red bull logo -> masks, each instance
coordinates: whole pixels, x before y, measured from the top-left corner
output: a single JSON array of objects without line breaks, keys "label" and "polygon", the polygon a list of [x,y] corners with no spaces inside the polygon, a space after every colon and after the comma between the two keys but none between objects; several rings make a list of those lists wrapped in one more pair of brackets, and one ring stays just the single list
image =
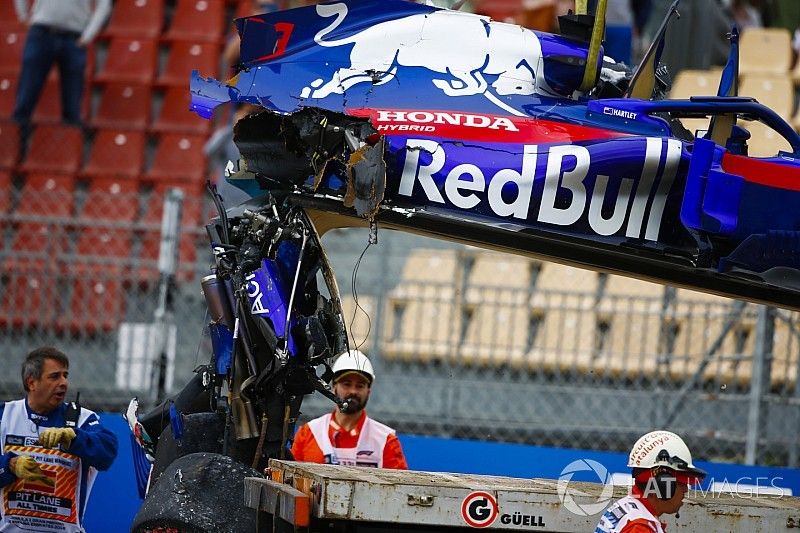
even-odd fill
[{"label": "red bull logo", "polygon": [[340,68],[327,80],[317,78],[301,91],[301,97],[320,99],[336,93],[341,94],[357,84],[368,83],[375,85],[385,84],[396,78],[400,69],[413,67],[426,69],[437,74],[430,82],[446,95],[452,97],[483,95],[497,106],[514,115],[523,116],[522,112],[501,101],[498,96],[515,95],[552,94],[544,80],[541,44],[535,32],[518,26],[491,21],[488,17],[446,10],[439,10],[423,14],[417,14],[379,23],[346,38],[326,41],[325,37],[337,28],[347,16],[348,6],[342,3],[316,5],[317,13],[323,17],[336,17],[332,24],[317,33],[313,40],[322,47],[339,47],[352,44],[348,65]]}]

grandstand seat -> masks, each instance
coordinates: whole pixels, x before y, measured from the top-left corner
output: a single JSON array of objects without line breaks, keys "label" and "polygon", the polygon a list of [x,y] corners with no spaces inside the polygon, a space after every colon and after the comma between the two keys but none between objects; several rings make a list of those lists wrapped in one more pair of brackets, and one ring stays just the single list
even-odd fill
[{"label": "grandstand seat", "polygon": [[497,304],[516,305],[527,303],[531,283],[532,263],[527,259],[507,254],[500,254],[489,252],[479,252],[475,257],[468,275],[465,299],[466,303],[479,304],[488,302]]},{"label": "grandstand seat", "polygon": [[142,170],[144,160],[145,134],[141,132],[111,129],[107,130],[99,130],[93,142],[88,161],[81,171],[83,175],[90,177],[138,178]]},{"label": "grandstand seat", "polygon": [[225,20],[225,5],[223,0],[177,0],[171,23],[164,37],[165,40],[175,41],[180,40],[196,40],[210,42],[220,42],[223,36]]},{"label": "grandstand seat", "polygon": [[19,158],[20,144],[18,127],[15,123],[8,121],[0,121],[0,169],[10,169],[15,167]]},{"label": "grandstand seat", "polygon": [[0,74],[0,120],[4,120],[8,119],[12,116],[15,104],[16,97],[17,75],[6,75]]},{"label": "grandstand seat", "polygon": [[461,312],[451,299],[441,298],[435,287],[427,286],[432,295],[427,295],[420,291],[416,297],[405,299],[389,297],[381,352],[386,359],[415,360],[421,361],[440,360],[455,357],[461,329]]},{"label": "grandstand seat", "polygon": [[5,215],[10,210],[12,202],[12,184],[11,173],[7,170],[0,169],[0,216]]},{"label": "grandstand seat", "polygon": [[771,366],[771,379],[773,386],[782,386],[788,389],[795,387],[797,379],[797,370],[800,363],[800,319],[800,313],[777,310],[773,338],[773,354]]},{"label": "grandstand seat", "polygon": [[220,59],[219,44],[194,41],[176,41],[170,47],[164,71],[157,77],[156,84],[163,86],[178,86],[186,93],[192,70],[197,70],[205,76],[214,76],[218,74]]},{"label": "grandstand seat", "polygon": [[90,124],[96,128],[144,130],[149,124],[151,101],[151,87],[143,85],[109,83],[104,87],[97,111]]},{"label": "grandstand seat", "polygon": [[16,228],[11,245],[11,253],[2,261],[3,271],[49,270],[53,260],[63,254],[67,248],[67,234],[63,222],[52,222],[38,221],[34,222],[20,222],[16,224]]},{"label": "grandstand seat", "polygon": [[596,332],[596,352],[593,357],[592,368],[594,373],[603,375],[633,377],[654,377],[660,359],[659,338],[661,318],[658,312],[633,309],[626,311],[619,311],[607,316],[600,315]]},{"label": "grandstand seat", "polygon": [[409,252],[403,264],[398,286],[391,291],[391,297],[400,299],[413,298],[422,291],[426,293],[426,297],[431,297],[433,290],[437,293],[435,298],[453,299],[454,295],[454,288],[458,285],[460,258],[457,251],[452,249],[416,249]]},{"label": "grandstand seat", "polygon": [[39,269],[27,268],[23,270],[5,271],[6,284],[1,296],[0,309],[0,324],[6,325],[17,328],[31,328],[51,325],[58,314],[57,304],[61,301],[61,295],[56,289],[57,285],[54,273]]},{"label": "grandstand seat", "polygon": [[374,338],[377,334],[374,323],[377,310],[377,303],[374,297],[366,295],[359,295],[357,307],[353,297],[349,295],[346,296],[342,295],[341,300],[345,326],[348,336],[350,347],[358,347],[362,350],[369,350],[375,345]]},{"label": "grandstand seat", "polygon": [[203,147],[205,143],[205,137],[174,133],[169,133],[161,135],[155,154],[151,168],[147,171],[145,179],[156,181],[166,180],[202,183],[207,176],[206,166],[207,162]]},{"label": "grandstand seat", "polygon": [[39,124],[34,130],[31,136],[29,146],[24,160],[21,164],[19,170],[26,173],[52,173],[73,174],[80,168],[83,144],[83,135],[80,127],[57,124]]},{"label": "grandstand seat", "polygon": [[101,177],[92,180],[89,185],[79,217],[88,223],[103,222],[112,222],[130,224],[134,222],[139,210],[139,197],[138,182],[108,177]]},{"label": "grandstand seat", "polygon": [[105,37],[123,37],[149,39],[157,38],[161,34],[164,18],[164,0],[116,0],[109,22],[100,36]]},{"label": "grandstand seat", "polygon": [[150,195],[143,215],[140,222],[144,230],[141,237],[141,246],[139,256],[141,263],[138,272],[138,279],[154,281],[158,278],[157,262],[159,257],[161,233],[160,233],[164,202],[167,191],[172,187],[184,190],[184,199],[182,208],[180,240],[178,252],[178,279],[187,279],[192,276],[197,258],[197,251],[193,233],[189,230],[198,226],[200,222],[202,199],[197,188],[193,187],[183,188],[181,183],[169,182],[161,182],[156,185]]},{"label": "grandstand seat", "polygon": [[502,22],[517,24],[521,23],[524,15],[524,4],[522,0],[483,0],[475,3],[473,11],[477,14],[488,16],[497,21]]},{"label": "grandstand seat", "polygon": [[742,96],[754,97],[761,103],[771,109],[780,116],[787,120],[792,116],[794,101],[794,87],[792,82],[788,75],[778,76],[770,76],[759,75],[745,77],[739,87],[739,94]]},{"label": "grandstand seat", "polygon": [[612,275],[607,278],[606,284],[598,306],[598,311],[607,315],[622,312],[628,313],[633,311],[641,313],[658,312],[663,306],[665,286],[654,283],[627,277]]},{"label": "grandstand seat", "polygon": [[125,310],[125,294],[123,288],[122,273],[120,269],[103,266],[96,266],[81,270],[76,276],[65,276],[61,282],[62,286],[71,287],[68,310],[56,320],[57,328],[76,334],[95,334],[101,332],[109,332],[115,329],[124,318]]},{"label": "grandstand seat", "polygon": [[11,244],[11,255],[2,262],[5,270],[44,269],[53,264],[53,259],[66,251],[67,241],[66,223],[73,214],[75,181],[73,176],[54,174],[32,174],[27,176],[19,197],[19,201],[14,212],[16,229]]},{"label": "grandstand seat", "polygon": [[25,29],[25,25],[18,20],[14,4],[14,2],[6,1],[4,2],[0,2],[0,31],[21,31]]},{"label": "grandstand seat", "polygon": [[[25,40],[25,34],[24,30],[0,30],[0,76],[4,76],[9,75],[18,76],[22,60],[22,56]],[[16,16],[13,16],[14,20],[16,20]]]},{"label": "grandstand seat", "polygon": [[74,205],[75,179],[73,175],[32,173],[27,176],[21,191],[19,201],[15,210],[16,215],[34,215],[42,217],[71,218]]},{"label": "grandstand seat", "polygon": [[786,74],[789,70],[792,59],[791,36],[790,32],[783,28],[755,28],[749,28],[742,33],[739,50],[740,51],[739,72],[744,78],[750,75],[773,74]]},{"label": "grandstand seat", "polygon": [[751,136],[748,142],[748,154],[752,157],[769,157],[776,156],[780,150],[791,154],[792,148],[788,141],[771,128],[762,123],[753,121],[739,124],[750,132]]},{"label": "grandstand seat", "polygon": [[[471,307],[461,343],[458,350],[458,359],[461,364],[487,366],[509,365],[516,368],[524,361],[528,346],[530,321],[529,310],[525,307],[506,299],[489,302],[483,302]],[[449,329],[449,322],[440,320],[434,322],[433,327]]]},{"label": "grandstand seat", "polygon": [[94,81],[100,83],[115,82],[147,85],[152,83],[155,77],[157,61],[157,41],[151,39],[113,38],[109,46],[105,63],[95,76]]},{"label": "grandstand seat", "polygon": [[202,118],[190,110],[191,93],[184,87],[168,87],[164,93],[161,109],[151,128],[153,132],[177,132],[190,134],[207,135],[211,127],[211,121]]},{"label": "grandstand seat", "polygon": [[589,309],[593,307],[595,302],[598,288],[598,274],[594,271],[567,266],[556,263],[546,262],[541,264],[541,267],[535,279],[535,288],[529,305],[535,309],[545,309],[554,307],[576,309]]},{"label": "grandstand seat", "polygon": [[[721,70],[717,69],[711,69],[707,70],[683,70],[678,73],[672,85],[670,92],[670,98],[675,99],[688,99],[694,96],[715,96],[718,91],[721,74]],[[683,118],[681,121],[686,129],[694,134],[699,130],[704,131],[708,129],[710,122],[708,118]]]},{"label": "grandstand seat", "polygon": [[596,318],[593,312],[582,309],[549,306],[543,310],[535,310],[531,318],[528,350],[521,362],[523,366],[531,370],[543,370],[549,372],[559,372],[575,370],[586,371],[592,367],[596,348]]}]

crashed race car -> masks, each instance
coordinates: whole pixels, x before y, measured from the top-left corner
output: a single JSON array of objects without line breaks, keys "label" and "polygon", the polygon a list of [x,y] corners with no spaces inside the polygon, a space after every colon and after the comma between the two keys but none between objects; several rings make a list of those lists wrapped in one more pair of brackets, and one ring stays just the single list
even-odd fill
[{"label": "crashed race car", "polygon": [[[240,494],[241,475],[258,475],[270,457],[285,457],[303,395],[317,391],[341,404],[328,387],[330,359],[348,348],[338,289],[318,237],[333,227],[369,226],[373,240],[379,226],[795,309],[800,307],[800,137],[781,117],[751,98],[737,96],[738,33],[731,31],[731,54],[716,95],[679,100],[664,99],[670,81],[657,59],[665,32],[679,5],[675,0],[642,62],[634,70],[603,56],[605,0],[594,15],[582,13],[561,17],[561,36],[539,32],[476,15],[399,0],[343,0],[236,20],[241,39],[239,73],[227,82],[191,75],[192,109],[208,119],[219,104],[254,104],[261,109],[236,123],[233,137],[242,157],[227,167],[228,180],[253,198],[226,210],[217,196],[219,217],[208,225],[216,266],[203,285],[211,320],[209,327],[214,349],[211,360],[176,398],[138,419],[134,409],[127,415],[138,440],[155,460],[148,497],[133,526],[139,532],[165,525],[217,531],[232,527],[228,511],[218,523],[208,514],[184,511],[214,504],[215,493]],[[781,136],[793,150],[765,158],[748,157],[746,122],[758,120]],[[707,129],[693,133],[683,127],[680,118],[707,118]]]}]

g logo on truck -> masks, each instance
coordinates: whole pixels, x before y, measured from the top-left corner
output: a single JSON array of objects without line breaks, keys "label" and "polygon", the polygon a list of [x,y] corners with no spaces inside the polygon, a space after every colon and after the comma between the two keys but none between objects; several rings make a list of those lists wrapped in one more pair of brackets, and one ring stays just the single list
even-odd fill
[{"label": "g logo on truck", "polygon": [[482,528],[489,527],[496,519],[498,515],[498,505],[496,499],[489,492],[475,491],[466,496],[461,505],[461,513],[465,523],[471,527],[478,528]]}]

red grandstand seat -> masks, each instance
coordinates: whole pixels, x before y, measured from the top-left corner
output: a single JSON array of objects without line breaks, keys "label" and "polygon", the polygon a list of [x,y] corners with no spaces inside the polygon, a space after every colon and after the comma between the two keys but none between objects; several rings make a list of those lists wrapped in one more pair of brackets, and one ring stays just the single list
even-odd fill
[{"label": "red grandstand seat", "polygon": [[220,42],[222,38],[225,24],[225,6],[223,0],[177,0],[171,24],[164,37],[167,40],[200,40],[209,42]]},{"label": "red grandstand seat", "polygon": [[15,212],[20,215],[32,215],[67,218],[71,217],[74,205],[75,179],[73,175],[48,174],[29,174],[25,180]]},{"label": "red grandstand seat", "polygon": [[131,129],[142,130],[146,128],[149,122],[151,102],[151,90],[149,86],[141,85],[112,83],[107,85],[103,90],[100,102],[96,113],[90,124],[96,128],[123,129]]},{"label": "red grandstand seat", "polygon": [[5,75],[14,74],[18,74],[20,68],[25,40],[25,32],[21,30],[13,31],[0,31],[0,74]]},{"label": "red grandstand seat", "polygon": [[91,181],[79,216],[83,222],[94,224],[101,222],[132,223],[136,218],[139,208],[138,182],[124,179],[106,178],[98,178]]},{"label": "red grandstand seat", "polygon": [[7,170],[0,170],[0,215],[4,215],[10,210],[12,197],[12,186],[11,173]]},{"label": "red grandstand seat", "polygon": [[0,121],[11,117],[13,112],[16,98],[17,77],[16,75],[10,76],[0,74]]},{"label": "red grandstand seat", "polygon": [[197,260],[197,250],[194,238],[194,231],[201,223],[201,214],[203,202],[202,191],[200,187],[179,182],[159,182],[154,188],[150,195],[141,221],[145,230],[142,235],[140,252],[139,257],[141,261],[138,275],[140,279],[154,281],[158,279],[159,274],[157,266],[160,249],[160,226],[163,213],[164,202],[168,189],[177,188],[182,190],[184,194],[182,207],[181,228],[178,258],[178,278],[184,280],[190,278],[193,273],[195,264]]},{"label": "red grandstand seat", "polygon": [[94,76],[94,81],[102,83],[113,82],[143,84],[150,84],[154,80],[157,62],[157,41],[150,39],[114,38],[109,46],[105,63],[99,72]]},{"label": "red grandstand seat", "polygon": [[9,169],[15,167],[17,163],[19,155],[19,130],[15,123],[7,121],[0,121],[0,169]]},{"label": "red grandstand seat", "polygon": [[74,201],[75,180],[73,176],[38,174],[28,176],[20,194],[20,199],[15,211],[16,231],[12,240],[12,254],[3,261],[4,270],[24,270],[28,268],[41,269],[53,264],[53,259],[59,257],[66,249],[68,235],[65,228],[65,222],[71,217]]},{"label": "red grandstand seat", "polygon": [[21,172],[47,172],[69,174],[74,174],[80,167],[83,145],[82,130],[77,127],[65,125],[51,124],[53,125],[38,125],[32,134],[26,156],[20,167]]},{"label": "red grandstand seat", "polygon": [[62,282],[64,286],[71,286],[68,311],[57,319],[57,328],[68,330],[74,334],[92,334],[112,331],[124,319],[125,307],[125,295],[123,289],[120,269],[98,266],[81,270],[78,275],[71,277],[65,277]]},{"label": "red grandstand seat", "polygon": [[203,181],[206,176],[206,157],[203,151],[203,147],[206,139],[204,136],[188,135],[177,133],[162,134],[158,144],[152,165],[144,178],[155,181],[162,180],[183,180],[196,183]]},{"label": "red grandstand seat", "polygon": [[51,270],[50,266],[56,258],[60,257],[66,250],[68,236],[64,224],[56,221],[44,222],[34,222],[28,221],[18,223],[11,244],[11,254],[4,259],[2,265],[4,271],[47,270]]},{"label": "red grandstand seat", "polygon": [[99,130],[94,140],[88,161],[82,171],[85,176],[92,177],[98,177],[137,178],[142,170],[145,144],[145,137],[144,132],[112,130]]},{"label": "red grandstand seat", "polygon": [[18,20],[13,1],[4,1],[0,3],[0,30],[5,31],[17,31],[25,29],[25,25]]},{"label": "red grandstand seat", "polygon": [[165,92],[160,113],[153,123],[150,131],[159,132],[179,132],[202,135],[206,135],[210,132],[211,121],[202,118],[190,110],[191,95],[185,87],[175,87],[168,88]]},{"label": "red grandstand seat", "polygon": [[18,78],[18,74],[6,75],[0,74],[0,118],[4,119],[11,117],[14,108]]},{"label": "red grandstand seat", "polygon": [[220,52],[218,44],[198,41],[176,41],[171,46],[169,51],[165,69],[157,79],[156,84],[161,85],[169,85],[180,86],[187,94],[191,71],[196,70],[206,76],[210,75],[217,76],[220,62]]},{"label": "red grandstand seat", "polygon": [[2,295],[2,301],[0,305],[0,323],[10,325],[17,328],[32,327],[52,324],[57,315],[57,306],[60,296],[56,290],[56,279],[54,273],[41,269],[26,268],[25,270],[4,271],[7,277],[7,283]]},{"label": "red grandstand seat", "polygon": [[150,39],[157,38],[161,33],[164,17],[164,0],[116,0],[108,25],[102,33],[102,37],[125,37]]}]

